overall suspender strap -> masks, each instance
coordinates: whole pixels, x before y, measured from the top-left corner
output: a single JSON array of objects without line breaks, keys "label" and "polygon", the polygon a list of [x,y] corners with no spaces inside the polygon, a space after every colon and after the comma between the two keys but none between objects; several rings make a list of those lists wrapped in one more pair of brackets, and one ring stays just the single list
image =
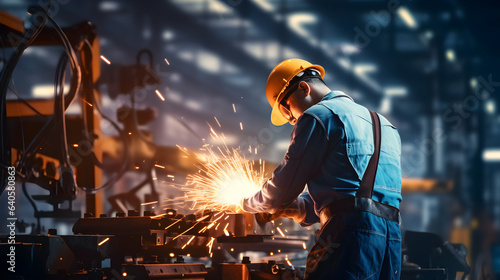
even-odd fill
[{"label": "overall suspender strap", "polygon": [[374,152],[372,156],[369,161],[368,165],[364,174],[358,190],[355,197],[362,197],[371,198],[372,196],[375,181],[379,159],[380,154],[381,138],[381,130],[380,119],[377,113],[369,110],[371,116],[372,122],[372,126],[374,137]]},{"label": "overall suspender strap", "polygon": [[377,113],[369,110],[371,116],[374,139],[374,152],[370,160],[360,183],[360,186],[355,197],[351,197],[339,200],[333,202],[321,210],[320,215],[320,220],[322,227],[334,215],[338,213],[355,212],[367,212],[391,221],[399,222],[399,209],[395,207],[378,202],[371,199],[374,187],[381,147],[381,128],[380,119]]}]

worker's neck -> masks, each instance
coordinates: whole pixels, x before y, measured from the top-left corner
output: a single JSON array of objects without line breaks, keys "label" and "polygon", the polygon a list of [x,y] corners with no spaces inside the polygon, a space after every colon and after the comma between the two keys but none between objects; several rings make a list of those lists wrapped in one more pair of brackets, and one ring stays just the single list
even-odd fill
[{"label": "worker's neck", "polygon": [[322,100],[327,94],[331,92],[331,88],[330,90],[327,86],[322,86],[314,89],[315,101],[318,102]]}]

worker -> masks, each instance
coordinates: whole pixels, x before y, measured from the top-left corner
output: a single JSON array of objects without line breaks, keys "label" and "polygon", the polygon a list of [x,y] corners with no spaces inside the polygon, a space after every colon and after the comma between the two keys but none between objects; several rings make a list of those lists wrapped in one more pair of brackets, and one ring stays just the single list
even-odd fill
[{"label": "worker", "polygon": [[[277,127],[288,122],[294,126],[289,147],[281,163],[257,193],[240,201],[241,210],[251,213],[270,213],[266,218],[290,217],[305,227],[319,221],[321,226],[317,237],[317,241],[308,254],[305,275],[305,279],[399,279],[401,264],[401,239],[399,207],[401,200],[400,138],[396,128],[384,117],[376,114],[372,115],[366,108],[354,102],[352,98],[343,92],[330,90],[323,80],[325,73],[324,67],[299,59],[288,59],[278,64],[269,75],[266,86],[266,96],[272,108],[271,121]],[[374,134],[376,127],[380,127],[381,143],[375,164],[368,164],[376,150],[376,138]],[[367,169],[373,172],[371,186],[365,187],[362,195],[360,186],[371,178],[363,178]]]}]

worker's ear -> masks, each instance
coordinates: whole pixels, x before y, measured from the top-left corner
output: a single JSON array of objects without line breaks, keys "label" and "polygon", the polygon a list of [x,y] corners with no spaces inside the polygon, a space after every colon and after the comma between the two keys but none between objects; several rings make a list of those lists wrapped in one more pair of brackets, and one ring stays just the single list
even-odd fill
[{"label": "worker's ear", "polygon": [[300,89],[304,92],[305,96],[309,96],[311,93],[311,89],[310,85],[306,82],[305,81],[301,81],[299,84],[299,89]]}]

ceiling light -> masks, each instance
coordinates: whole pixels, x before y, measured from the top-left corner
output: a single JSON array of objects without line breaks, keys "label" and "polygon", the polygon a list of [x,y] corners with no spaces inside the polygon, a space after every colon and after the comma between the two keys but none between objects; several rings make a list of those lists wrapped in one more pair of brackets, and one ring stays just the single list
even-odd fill
[{"label": "ceiling light", "polygon": [[315,14],[309,13],[294,13],[296,14],[289,15],[287,18],[287,22],[290,29],[294,31],[301,36],[312,40],[316,40],[312,35],[310,31],[307,30],[304,26],[304,25],[309,24],[313,24],[317,22],[317,17]]},{"label": "ceiling light", "polygon": [[[32,88],[32,97],[41,98],[46,98],[53,97],[54,95],[54,85],[50,84],[51,85],[47,84],[48,85],[37,85]],[[69,92],[69,88],[70,88],[69,84],[65,84],[64,87],[64,94],[66,94]]]},{"label": "ceiling light", "polygon": [[118,3],[114,1],[104,1],[100,3],[99,4],[99,9],[102,11],[109,12],[116,11],[118,10],[120,6],[119,3]]},{"label": "ceiling light", "polygon": [[391,99],[388,97],[384,97],[381,102],[380,107],[378,111],[383,114],[389,114],[391,110]]},{"label": "ceiling light", "polygon": [[387,96],[406,96],[407,94],[407,88],[402,86],[395,86],[393,87],[388,87],[384,88],[384,94]]},{"label": "ceiling light", "polygon": [[491,161],[489,162],[496,161],[500,161],[500,149],[488,149],[483,151],[483,160],[486,161]]},{"label": "ceiling light", "polygon": [[492,115],[495,113],[496,109],[495,102],[492,100],[488,100],[485,105],[486,112]]},{"label": "ceiling light", "polygon": [[446,52],[446,58],[450,61],[454,61],[455,59],[455,54],[453,50],[452,49],[448,49]]},{"label": "ceiling light", "polygon": [[397,12],[400,17],[410,29],[415,29],[418,27],[416,22],[409,10],[406,7],[402,6],[397,10]]},{"label": "ceiling light", "polygon": [[377,66],[375,64],[367,63],[365,64],[356,64],[354,67],[354,72],[359,75],[365,75],[366,73],[373,72],[377,70]]},{"label": "ceiling light", "polygon": [[268,0],[253,0],[253,2],[259,6],[262,10],[269,12],[273,12],[275,10],[272,4],[270,4]]},{"label": "ceiling light", "polygon": [[474,77],[472,78],[471,78],[469,82],[472,89],[473,87],[473,89],[476,88],[477,84],[478,83],[476,78]]},{"label": "ceiling light", "polygon": [[162,34],[162,38],[167,41],[169,41],[173,39],[174,37],[174,32],[171,30],[164,30]]}]

